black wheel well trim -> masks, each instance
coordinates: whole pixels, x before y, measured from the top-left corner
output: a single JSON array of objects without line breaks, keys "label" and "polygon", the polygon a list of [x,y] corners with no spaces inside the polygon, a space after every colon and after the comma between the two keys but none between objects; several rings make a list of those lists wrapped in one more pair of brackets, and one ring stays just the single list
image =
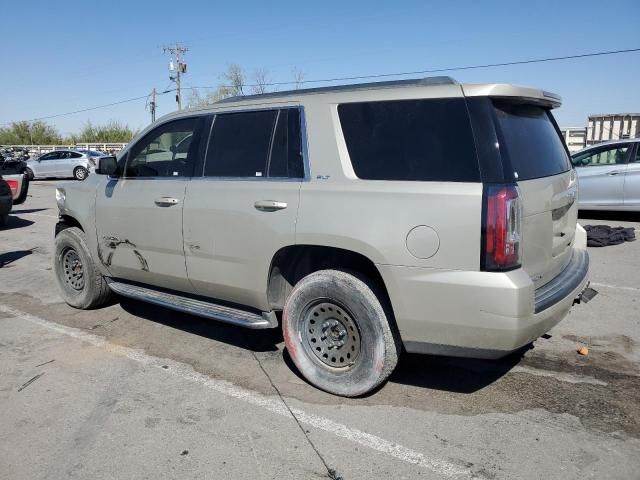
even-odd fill
[{"label": "black wheel well trim", "polygon": [[59,214],[59,218],[55,228],[55,234],[56,236],[62,231],[69,228],[76,227],[80,229],[81,231],[86,232],[86,231],[80,222],[74,217],[70,215],[66,214]]},{"label": "black wheel well trim", "polygon": [[267,296],[270,307],[275,310],[282,310],[290,293],[297,282],[305,276],[316,271],[328,269],[337,269],[355,272],[364,276],[373,283],[384,309],[388,312],[390,324],[399,336],[399,331],[394,315],[392,302],[385,282],[376,264],[367,256],[355,251],[338,247],[307,244],[283,246],[272,257],[267,280]]}]

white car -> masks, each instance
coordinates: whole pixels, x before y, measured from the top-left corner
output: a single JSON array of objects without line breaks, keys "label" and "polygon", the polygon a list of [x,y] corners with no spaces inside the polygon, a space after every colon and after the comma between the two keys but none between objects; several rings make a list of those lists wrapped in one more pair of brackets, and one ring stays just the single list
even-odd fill
[{"label": "white car", "polygon": [[97,159],[89,154],[77,150],[65,149],[51,151],[27,162],[26,172],[30,179],[39,178],[74,178],[78,180],[82,180],[86,179],[90,172],[95,170]]}]

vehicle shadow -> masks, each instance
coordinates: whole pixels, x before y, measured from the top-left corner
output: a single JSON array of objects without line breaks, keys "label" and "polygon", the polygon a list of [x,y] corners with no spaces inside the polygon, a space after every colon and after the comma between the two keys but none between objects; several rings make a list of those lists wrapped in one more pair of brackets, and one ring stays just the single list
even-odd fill
[{"label": "vehicle shadow", "polygon": [[281,328],[258,330],[253,330],[187,314],[151,304],[119,296],[115,298],[127,313],[173,328],[213,340],[256,352],[270,352],[278,350],[277,345],[283,340]]},{"label": "vehicle shadow", "polygon": [[33,249],[15,251],[11,252],[1,253],[0,256],[0,268],[6,267],[8,265],[29,255],[33,254],[35,248],[31,248]]},{"label": "vehicle shadow", "polygon": [[[390,383],[451,392],[470,394],[489,386],[506,374],[519,363],[526,352],[533,347],[528,345],[499,360],[483,360],[403,353],[396,369],[389,379]],[[252,330],[179,312],[144,302],[117,296],[114,303],[119,302],[121,307],[129,314],[176,329],[254,352],[275,352],[283,341],[281,329]],[[285,348],[283,352],[283,360],[289,369],[301,380],[308,383],[298,370]],[[363,397],[373,396],[382,386]]]},{"label": "vehicle shadow", "polygon": [[580,219],[597,220],[617,221],[640,222],[640,212],[614,211],[598,211],[580,210],[578,216]]},{"label": "vehicle shadow", "polygon": [[406,353],[402,356],[396,369],[389,379],[390,382],[430,389],[469,394],[482,389],[495,382],[506,374],[521,361],[525,353],[533,347],[528,345],[498,360],[489,360],[448,357]]},{"label": "vehicle shadow", "polygon": [[13,215],[14,211],[9,216],[7,223],[3,230],[14,229],[26,227],[34,224],[34,222],[17,216]]}]

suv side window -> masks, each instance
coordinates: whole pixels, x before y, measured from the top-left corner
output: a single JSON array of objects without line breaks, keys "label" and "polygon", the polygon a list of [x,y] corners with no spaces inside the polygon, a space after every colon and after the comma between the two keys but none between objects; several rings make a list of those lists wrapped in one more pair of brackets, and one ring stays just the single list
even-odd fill
[{"label": "suv side window", "polygon": [[338,112],[347,148],[355,174],[361,179],[376,180],[441,181],[474,182],[480,181],[480,176],[473,135],[464,99],[460,98],[385,101],[342,104],[338,106]]},{"label": "suv side window", "polygon": [[294,108],[275,110],[266,110],[217,114],[214,120],[204,170],[204,176],[217,177],[251,178],[262,177],[289,178],[303,178],[304,172],[300,133],[300,117],[299,110]]},{"label": "suv side window", "polygon": [[261,177],[266,176],[266,169],[273,129],[277,111],[271,110],[243,112],[215,115],[204,171],[204,176],[224,177]]},{"label": "suv side window", "polygon": [[620,164],[624,164],[630,144],[626,145],[609,146],[582,153],[573,157],[572,162],[575,166],[579,167],[588,166],[603,166]]},{"label": "suv side window", "polygon": [[151,131],[132,147],[126,156],[128,160],[125,166],[124,177],[184,177],[192,175],[197,151],[197,142],[192,142],[197,128],[199,118],[193,117],[173,121],[163,124]]}]

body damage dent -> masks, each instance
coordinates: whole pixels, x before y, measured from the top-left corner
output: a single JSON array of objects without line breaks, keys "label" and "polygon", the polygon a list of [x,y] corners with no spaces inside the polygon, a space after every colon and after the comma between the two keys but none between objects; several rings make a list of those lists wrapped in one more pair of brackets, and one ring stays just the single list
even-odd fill
[{"label": "body damage dent", "polygon": [[103,239],[103,246],[109,250],[106,260],[103,256],[100,244],[98,246],[98,256],[100,261],[105,267],[109,267],[111,264],[113,256],[117,248],[121,245],[127,245],[133,248],[133,252],[139,261],[141,266],[141,270],[149,272],[148,263],[141,253],[137,249],[136,245],[127,239],[122,240],[117,237],[111,236],[105,236]]}]

